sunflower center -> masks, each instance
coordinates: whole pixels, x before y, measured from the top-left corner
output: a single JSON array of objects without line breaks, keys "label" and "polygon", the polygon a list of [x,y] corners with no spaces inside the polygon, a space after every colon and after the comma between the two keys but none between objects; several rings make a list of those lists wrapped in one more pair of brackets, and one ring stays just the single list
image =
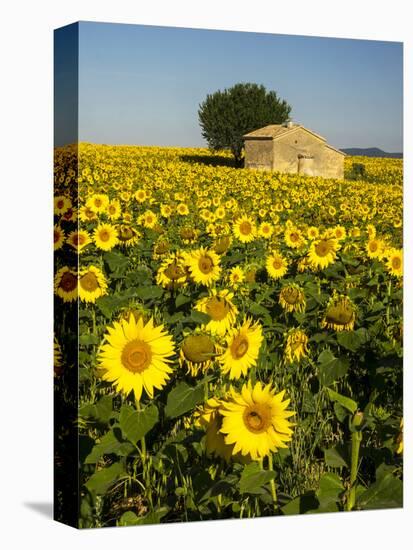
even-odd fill
[{"label": "sunflower center", "polygon": [[83,289],[87,291],[92,292],[96,290],[99,286],[97,279],[94,273],[90,272],[88,272],[80,278],[80,284]]},{"label": "sunflower center", "polygon": [[192,335],[187,337],[184,341],[182,347],[182,351],[186,359],[194,363],[202,363],[209,360],[214,353],[214,344],[209,336],[200,334],[201,335]]},{"label": "sunflower center", "polygon": [[198,264],[198,266],[201,272],[205,274],[211,273],[213,271],[214,265],[213,261],[212,260],[209,256],[203,256],[199,259]]},{"label": "sunflower center", "polygon": [[57,206],[59,209],[63,208],[64,204],[64,201],[60,199],[60,200],[57,201]]},{"label": "sunflower center", "polygon": [[247,221],[244,221],[240,224],[239,229],[240,233],[244,235],[249,235],[251,232],[252,228],[251,223]]},{"label": "sunflower center", "polygon": [[376,241],[372,241],[371,243],[370,241],[369,248],[371,252],[373,252],[377,251],[378,247],[378,243]]},{"label": "sunflower center", "polygon": [[339,304],[341,305],[332,306],[328,308],[326,314],[326,318],[328,321],[338,325],[346,325],[352,321],[354,313],[353,309],[344,304]]},{"label": "sunflower center", "polygon": [[140,373],[147,369],[151,363],[152,357],[152,352],[150,346],[146,342],[136,339],[127,343],[124,348],[121,355],[121,362],[126,369],[133,373]]},{"label": "sunflower center", "polygon": [[271,423],[271,410],[269,406],[264,404],[254,404],[246,409],[243,415],[244,423],[248,430],[256,434],[261,433],[265,431],[270,427]]},{"label": "sunflower center", "polygon": [[73,291],[77,286],[77,278],[74,274],[69,272],[65,272],[62,277],[59,285],[60,287],[61,288],[67,292]]},{"label": "sunflower center", "polygon": [[94,203],[95,207],[99,208],[102,204],[102,200],[99,198],[98,198],[94,200]]},{"label": "sunflower center", "polygon": [[226,317],[230,310],[229,306],[225,300],[222,300],[216,297],[211,297],[208,301],[206,305],[206,311],[209,316],[215,321],[221,321]]},{"label": "sunflower center", "polygon": [[85,236],[82,234],[76,234],[73,239],[75,245],[80,246],[84,244],[85,242]]},{"label": "sunflower center", "polygon": [[297,242],[299,239],[300,238],[298,234],[294,232],[290,234],[290,238],[292,242]]},{"label": "sunflower center", "polygon": [[276,270],[281,268],[283,264],[281,259],[277,257],[273,259],[273,263],[272,264],[274,269],[276,269]]},{"label": "sunflower center", "polygon": [[239,335],[234,338],[234,339],[230,347],[231,353],[233,357],[237,359],[241,359],[247,352],[249,347],[249,343],[247,338],[243,335]]},{"label": "sunflower center", "polygon": [[100,240],[104,242],[108,241],[110,238],[110,232],[108,230],[104,229],[105,230],[101,230],[99,234]]},{"label": "sunflower center", "polygon": [[133,232],[131,228],[126,227],[122,227],[120,231],[120,235],[119,236],[121,240],[126,241],[132,238],[133,236]]},{"label": "sunflower center", "polygon": [[393,258],[392,259],[392,267],[397,270],[401,268],[401,259],[399,257],[395,257]]},{"label": "sunflower center", "polygon": [[324,257],[330,253],[332,251],[333,247],[330,241],[326,240],[322,240],[316,244],[315,247],[315,252],[318,257]]},{"label": "sunflower center", "polygon": [[178,265],[176,261],[174,261],[165,269],[164,273],[169,279],[173,281],[182,278],[185,274],[182,268]]},{"label": "sunflower center", "polygon": [[292,305],[296,304],[299,300],[300,296],[298,289],[292,288],[284,288],[281,293],[284,300],[288,303]]},{"label": "sunflower center", "polygon": [[193,229],[189,228],[183,228],[180,233],[181,237],[184,239],[194,239],[195,235],[195,233]]}]

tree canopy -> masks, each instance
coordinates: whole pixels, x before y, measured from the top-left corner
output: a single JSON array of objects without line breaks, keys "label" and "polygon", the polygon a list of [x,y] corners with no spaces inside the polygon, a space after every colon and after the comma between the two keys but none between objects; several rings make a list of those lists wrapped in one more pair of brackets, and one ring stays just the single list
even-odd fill
[{"label": "tree canopy", "polygon": [[239,83],[230,88],[207,95],[206,99],[199,105],[198,115],[203,137],[205,138],[210,148],[214,150],[225,149],[230,149],[234,156],[236,166],[242,166],[243,148],[243,135],[254,130],[270,124],[280,124],[287,121],[292,107],[284,100],[280,99],[275,91],[267,91],[264,86],[252,83]]}]

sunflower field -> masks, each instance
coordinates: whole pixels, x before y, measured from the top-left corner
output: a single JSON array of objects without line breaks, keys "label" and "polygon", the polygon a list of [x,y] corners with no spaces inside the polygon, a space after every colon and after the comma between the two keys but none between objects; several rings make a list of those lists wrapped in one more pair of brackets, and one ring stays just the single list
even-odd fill
[{"label": "sunflower field", "polygon": [[[54,243],[55,255],[54,291],[55,295],[54,380],[55,387],[57,508],[64,517],[67,489],[76,495],[76,523],[81,528],[389,508],[402,506],[403,469],[402,362],[403,247],[402,240],[403,172],[402,160],[347,157],[345,181],[232,168],[230,155],[194,149],[94,145],[83,143],[78,146],[55,149]],[[354,166],[363,164],[362,178],[354,176]]]}]

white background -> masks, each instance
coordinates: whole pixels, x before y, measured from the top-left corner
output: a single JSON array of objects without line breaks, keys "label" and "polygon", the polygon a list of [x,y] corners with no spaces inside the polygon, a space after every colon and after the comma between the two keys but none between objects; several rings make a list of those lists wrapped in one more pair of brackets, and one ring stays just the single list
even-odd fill
[{"label": "white background", "polygon": [[[0,110],[1,161],[0,224],[0,275],[1,279],[0,330],[0,480],[0,544],[7,550],[28,547],[69,549],[142,547],[191,549],[252,548],[322,548],[346,549],[406,547],[412,504],[410,425],[412,417],[412,342],[411,252],[412,217],[410,211],[412,200],[412,26],[408,0],[321,1],[208,0],[204,2],[171,0],[145,2],[120,0],[15,1],[2,8]],[[78,531],[51,521],[52,481],[52,383],[51,375],[52,289],[51,221],[52,217],[52,47],[52,29],[79,20],[85,20],[342,37],[405,41],[405,198],[406,273],[405,318],[406,347],[405,358],[405,393],[406,445],[405,508],[400,510],[224,521],[186,524]]]}]

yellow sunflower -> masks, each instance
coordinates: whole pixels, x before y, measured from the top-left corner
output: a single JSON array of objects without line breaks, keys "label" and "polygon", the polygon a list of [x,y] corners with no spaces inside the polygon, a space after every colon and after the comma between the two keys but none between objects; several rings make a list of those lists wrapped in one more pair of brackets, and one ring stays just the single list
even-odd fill
[{"label": "yellow sunflower", "polygon": [[96,302],[96,300],[107,293],[107,283],[103,272],[98,268],[92,265],[80,270],[79,277],[79,296],[81,301],[92,303]]},{"label": "yellow sunflower", "polygon": [[103,223],[98,225],[94,231],[94,240],[96,247],[102,250],[107,251],[111,250],[119,241],[117,231],[115,227],[107,223]]},{"label": "yellow sunflower", "polygon": [[282,277],[287,273],[288,267],[288,263],[287,259],[283,257],[280,253],[274,252],[269,256],[267,257],[266,262],[266,268],[268,273],[270,277],[274,279],[278,279]]},{"label": "yellow sunflower", "polygon": [[279,295],[279,302],[282,308],[289,312],[304,312],[306,305],[306,300],[304,290],[296,284],[292,283],[283,287]]},{"label": "yellow sunflower", "polygon": [[210,318],[204,329],[214,335],[223,336],[231,328],[235,321],[238,313],[238,309],[232,301],[234,294],[227,290],[219,290],[213,289],[208,296],[199,300],[195,305],[195,309],[207,314]]},{"label": "yellow sunflower", "polygon": [[353,330],[355,321],[355,307],[351,300],[347,296],[341,295],[334,295],[329,301],[324,318],[321,323],[321,327],[335,330],[339,332],[346,330]]},{"label": "yellow sunflower", "polygon": [[143,203],[146,201],[147,197],[147,193],[145,189],[139,189],[135,192],[134,197],[139,203]]},{"label": "yellow sunflower", "polygon": [[105,338],[106,343],[101,346],[98,356],[99,367],[104,370],[102,378],[115,386],[116,390],[127,395],[133,391],[137,402],[141,399],[143,388],[149,397],[153,399],[154,389],[161,389],[165,386],[173,371],[169,364],[174,353],[174,344],[172,338],[164,329],[163,325],[155,327],[152,318],[145,325],[142,317],[136,321],[134,316],[130,315],[129,320],[123,319],[119,322],[114,322],[112,327],[107,327]]},{"label": "yellow sunflower", "polygon": [[168,289],[176,289],[185,286],[187,283],[187,275],[185,263],[183,257],[178,253],[174,253],[164,259],[157,272],[156,281],[158,285]]},{"label": "yellow sunflower", "polygon": [[241,394],[232,389],[230,399],[223,401],[219,410],[223,417],[221,431],[225,436],[224,440],[226,444],[234,445],[233,454],[240,452],[244,456],[249,454],[253,460],[258,460],[281,448],[287,448],[286,443],[292,439],[292,424],[288,419],[296,413],[286,410],[290,402],[289,398],[283,402],[285,390],[276,394],[271,384],[265,385],[258,381],[253,388],[250,381],[242,386]]},{"label": "yellow sunflower", "polygon": [[54,291],[56,295],[63,299],[64,302],[68,302],[75,301],[78,295],[78,282],[77,273],[67,266],[64,266],[58,270],[55,276],[54,281]]},{"label": "yellow sunflower", "polygon": [[190,274],[195,283],[210,286],[220,278],[221,270],[219,256],[213,250],[209,250],[203,247],[186,255],[187,264],[190,272]]},{"label": "yellow sunflower", "polygon": [[212,455],[224,459],[228,464],[232,458],[234,445],[228,445],[225,441],[225,436],[220,430],[222,426],[223,417],[220,412],[220,408],[222,404],[221,400],[214,397],[207,400],[205,404],[195,413],[195,425],[206,429],[206,434],[205,443],[207,455]]},{"label": "yellow sunflower", "polygon": [[202,332],[197,333],[186,336],[181,345],[179,358],[179,362],[182,367],[186,366],[188,375],[189,374],[195,377],[200,373],[205,373],[211,366],[215,358],[216,352],[216,346],[211,336]]},{"label": "yellow sunflower", "polygon": [[245,279],[245,276],[243,271],[241,267],[236,266],[232,268],[231,269],[228,276],[229,282],[232,287],[236,287],[243,283]]},{"label": "yellow sunflower", "polygon": [[306,242],[301,230],[293,226],[286,229],[284,235],[284,239],[287,246],[291,248],[297,249],[302,247]]},{"label": "yellow sunflower", "polygon": [[77,253],[81,253],[86,246],[89,245],[92,241],[87,231],[83,230],[79,230],[77,231],[73,231],[68,235],[67,239],[67,243],[73,248],[74,248]]},{"label": "yellow sunflower", "polygon": [[141,235],[139,232],[129,225],[124,224],[117,226],[118,237],[119,243],[127,247],[129,247],[137,243]]},{"label": "yellow sunflower", "polygon": [[258,322],[253,323],[252,320],[247,318],[241,326],[230,330],[226,338],[227,349],[219,358],[221,369],[224,374],[228,374],[230,379],[238,379],[242,376],[245,376],[250,368],[256,364],[263,338],[262,329]]},{"label": "yellow sunflower", "polygon": [[338,242],[335,238],[331,238],[324,236],[321,238],[313,241],[310,246],[307,257],[309,265],[314,269],[323,269],[334,262],[336,258],[336,253],[340,246]]},{"label": "yellow sunflower", "polygon": [[156,225],[158,221],[158,217],[157,216],[153,211],[149,210],[147,210],[140,216],[139,220],[142,225],[147,228],[153,229]]},{"label": "yellow sunflower", "polygon": [[117,220],[121,215],[121,208],[120,204],[118,200],[114,200],[109,203],[107,207],[106,212],[110,220]]},{"label": "yellow sunflower", "polygon": [[256,227],[253,220],[249,217],[244,215],[240,217],[234,222],[233,227],[233,232],[235,236],[240,242],[245,243],[250,243],[255,239],[256,235]]},{"label": "yellow sunflower", "polygon": [[72,204],[71,200],[67,197],[63,195],[59,195],[59,196],[54,197],[54,214],[58,215],[62,215],[63,214],[70,208],[71,208]]},{"label": "yellow sunflower", "polygon": [[372,259],[376,258],[378,259],[382,259],[384,254],[386,244],[383,240],[376,238],[372,238],[367,242],[366,246],[366,250],[368,257]]},{"label": "yellow sunflower", "polygon": [[401,249],[392,248],[387,251],[385,255],[387,259],[386,263],[386,267],[390,274],[400,279],[403,275],[403,250]]},{"label": "yellow sunflower", "polygon": [[109,199],[107,195],[103,194],[94,194],[87,200],[86,205],[89,208],[94,212],[97,213],[104,213],[109,203]]},{"label": "yellow sunflower", "polygon": [[259,227],[258,234],[262,237],[268,239],[273,235],[274,229],[272,225],[267,222],[262,222]]},{"label": "yellow sunflower", "polygon": [[289,330],[286,336],[286,341],[284,351],[284,358],[286,362],[291,364],[295,362],[299,363],[302,358],[308,355],[309,350],[308,347],[308,338],[304,331],[298,328],[294,328]]},{"label": "yellow sunflower", "polygon": [[59,250],[63,245],[65,241],[65,235],[64,231],[59,225],[55,225],[54,228],[54,250]]}]

